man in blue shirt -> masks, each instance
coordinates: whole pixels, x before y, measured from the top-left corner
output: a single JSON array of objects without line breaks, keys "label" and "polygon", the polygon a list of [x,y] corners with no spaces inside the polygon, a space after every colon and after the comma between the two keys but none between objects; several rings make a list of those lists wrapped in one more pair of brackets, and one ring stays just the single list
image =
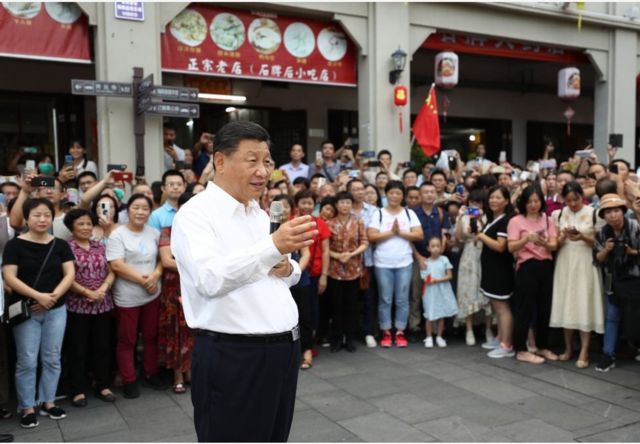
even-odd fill
[{"label": "man in blue shirt", "polygon": [[427,248],[429,241],[432,237],[440,237],[442,240],[442,245],[446,246],[446,240],[445,233],[450,227],[449,219],[445,217],[444,210],[440,207],[435,205],[438,195],[435,186],[430,182],[423,182],[420,187],[421,205],[414,210],[421,224],[424,234],[424,240],[413,243],[414,260],[410,304],[409,327],[409,333],[415,337],[422,333],[422,282],[420,276],[420,269],[425,268],[426,264],[426,260],[429,255]]},{"label": "man in blue shirt", "polygon": [[172,225],[174,217],[178,208],[178,199],[185,191],[186,187],[186,183],[184,178],[180,172],[176,170],[167,170],[162,177],[162,193],[167,196],[164,204],[152,212],[148,224],[160,231],[164,228]]}]

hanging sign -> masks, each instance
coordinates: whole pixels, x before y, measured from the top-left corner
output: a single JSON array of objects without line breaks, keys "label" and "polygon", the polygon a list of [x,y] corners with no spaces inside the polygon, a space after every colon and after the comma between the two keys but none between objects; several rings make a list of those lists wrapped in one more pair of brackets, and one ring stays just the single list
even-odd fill
[{"label": "hanging sign", "polygon": [[81,63],[90,63],[89,40],[89,29],[88,20],[76,3],[50,2],[3,2],[0,6],[0,56],[34,59],[62,61]]},{"label": "hanging sign", "polygon": [[459,68],[459,59],[456,53],[450,52],[441,52],[436,55],[435,62],[435,81],[436,85],[442,88],[449,89],[454,87],[458,84]]},{"label": "hanging sign", "polygon": [[332,85],[356,86],[356,49],[354,44],[342,29],[335,23],[303,18],[299,18],[213,6],[208,4],[193,3],[168,24],[161,41],[163,71],[205,75]]},{"label": "hanging sign", "polygon": [[568,64],[589,63],[588,57],[580,51],[531,43],[521,42],[512,40],[443,32],[438,32],[429,36],[422,46],[423,48],[447,51],[454,51],[460,53],[468,53],[511,58],[555,62]]},{"label": "hanging sign", "polygon": [[123,20],[140,21],[144,21],[144,2],[119,1],[115,1],[114,6],[115,18]]}]

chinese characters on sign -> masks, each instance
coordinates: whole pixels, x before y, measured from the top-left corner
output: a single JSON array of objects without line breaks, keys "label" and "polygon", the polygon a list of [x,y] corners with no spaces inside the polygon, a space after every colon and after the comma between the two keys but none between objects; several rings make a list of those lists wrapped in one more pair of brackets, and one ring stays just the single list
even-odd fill
[{"label": "chinese characters on sign", "polygon": [[172,20],[162,37],[162,67],[164,71],[231,78],[236,77],[293,82],[353,86],[357,85],[356,58],[355,45],[337,25],[322,21],[264,14],[209,5],[193,3]]},{"label": "chinese characters on sign", "polygon": [[587,62],[586,56],[580,51],[517,41],[451,33],[440,32],[431,35],[422,46],[429,49],[444,50],[466,53],[472,53],[493,56],[566,63],[583,63]]},{"label": "chinese characters on sign", "polygon": [[115,17],[118,19],[127,20],[140,21],[144,21],[144,6],[142,2],[115,1],[114,4]]}]

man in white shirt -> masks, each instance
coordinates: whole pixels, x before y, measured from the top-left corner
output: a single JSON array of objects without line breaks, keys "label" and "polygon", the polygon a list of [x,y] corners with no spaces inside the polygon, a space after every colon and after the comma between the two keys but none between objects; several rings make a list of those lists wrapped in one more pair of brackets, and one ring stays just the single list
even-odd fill
[{"label": "man in white shirt", "polygon": [[280,166],[280,169],[286,172],[288,176],[291,183],[293,183],[296,178],[301,177],[307,178],[309,174],[309,165],[302,163],[302,159],[304,158],[305,154],[302,145],[296,143],[291,146],[290,154],[291,162]]},{"label": "man in white shirt", "polygon": [[174,165],[175,161],[185,161],[185,151],[174,143],[176,138],[176,129],[174,125],[168,122],[163,125],[164,160],[165,171],[167,170],[174,169]]},{"label": "man in white shirt", "polygon": [[486,149],[484,144],[480,144],[476,146],[475,154],[476,154],[475,158],[467,162],[467,169],[477,169],[483,174],[494,164],[490,160],[486,159]]},{"label": "man in white shirt", "polygon": [[287,441],[293,416],[300,352],[297,308],[288,288],[299,281],[301,272],[298,264],[288,258],[286,254],[310,245],[318,232],[309,216],[300,217],[283,224],[269,236],[269,218],[256,202],[263,192],[273,168],[269,148],[269,135],[263,128],[252,122],[234,121],[221,128],[215,138],[213,160],[216,174],[206,190],[196,195],[176,213],[172,230],[171,248],[180,273],[184,313],[187,323],[195,332],[192,373],[192,400],[194,407],[194,422],[199,441],[253,442]]}]

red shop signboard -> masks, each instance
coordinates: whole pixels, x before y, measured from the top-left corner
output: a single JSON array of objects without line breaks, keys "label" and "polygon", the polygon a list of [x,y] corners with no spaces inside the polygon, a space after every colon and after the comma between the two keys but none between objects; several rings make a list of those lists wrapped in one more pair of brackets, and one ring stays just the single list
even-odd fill
[{"label": "red shop signboard", "polygon": [[447,50],[462,53],[468,53],[511,58],[546,61],[571,64],[582,63],[588,63],[587,57],[580,51],[531,43],[520,42],[511,40],[459,34],[443,31],[430,35],[421,47],[438,50]]},{"label": "red shop signboard", "polygon": [[321,21],[247,11],[194,3],[184,10],[168,24],[162,38],[162,71],[205,75],[345,86],[356,86],[357,82],[355,45],[337,24]]},{"label": "red shop signboard", "polygon": [[3,2],[0,8],[0,56],[87,63],[91,63],[89,48],[88,20],[76,3],[50,2]]}]

